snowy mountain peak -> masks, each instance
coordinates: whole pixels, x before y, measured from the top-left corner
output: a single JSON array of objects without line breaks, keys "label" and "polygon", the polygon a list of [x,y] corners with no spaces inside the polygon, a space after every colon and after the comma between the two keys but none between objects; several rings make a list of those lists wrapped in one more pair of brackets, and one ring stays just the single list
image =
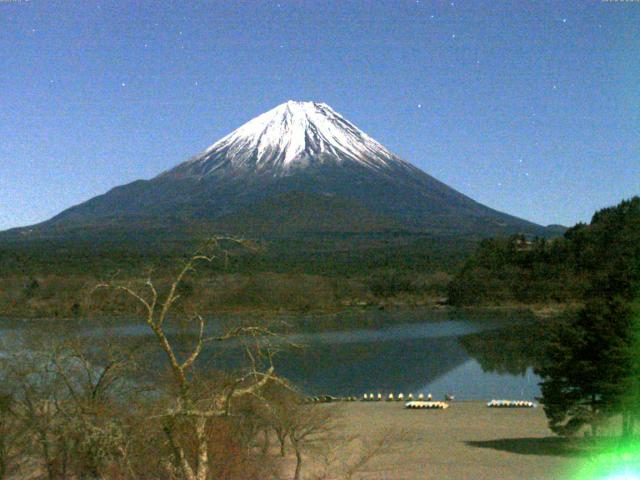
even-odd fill
[{"label": "snowy mountain peak", "polygon": [[249,121],[214,144],[201,154],[165,173],[164,175],[202,177],[213,174],[226,174],[239,170],[285,176],[298,169],[320,164],[342,164],[349,161],[376,170],[386,170],[395,164],[408,165],[335,111],[325,103],[293,101],[289,100]]},{"label": "snowy mountain peak", "polygon": [[[379,238],[393,238],[392,244],[404,249],[396,240],[411,231],[407,245],[414,245],[417,231],[427,233],[430,238],[439,235],[492,236],[523,232],[538,235],[546,231],[541,227],[493,210],[476,202],[394,155],[324,103],[288,101],[251,120],[217,142],[201,154],[150,180],[142,180],[123,185],[63,212],[45,223],[17,232],[18,237],[41,235],[57,239],[102,238],[142,239],[141,244],[155,247],[155,232],[167,232],[165,239],[173,245],[197,232],[225,232],[279,241],[288,237],[297,239],[290,245],[308,245],[310,250],[303,253],[317,252],[317,239],[322,239],[322,245],[330,253],[335,238],[335,252],[344,252],[345,238],[337,233],[368,234],[354,241],[354,249],[380,245]],[[362,243],[374,232],[374,244]],[[86,232],[87,237],[78,237],[76,232]],[[379,236],[393,232],[393,237]]]}]

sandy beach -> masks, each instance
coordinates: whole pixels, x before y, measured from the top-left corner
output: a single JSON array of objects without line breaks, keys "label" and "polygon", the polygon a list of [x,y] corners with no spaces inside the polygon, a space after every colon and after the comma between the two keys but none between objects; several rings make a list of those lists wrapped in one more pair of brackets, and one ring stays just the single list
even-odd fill
[{"label": "sandy beach", "polygon": [[390,428],[394,431],[393,438],[383,453],[372,460],[357,478],[376,479],[472,479],[476,480],[543,479],[566,479],[579,463],[581,459],[563,453],[558,446],[560,442],[547,427],[546,418],[541,407],[530,409],[488,409],[484,402],[475,401],[452,402],[447,410],[406,410],[401,402],[358,402],[342,404],[338,408],[343,409],[343,416],[340,422],[340,429],[342,433],[368,439],[374,439]]}]

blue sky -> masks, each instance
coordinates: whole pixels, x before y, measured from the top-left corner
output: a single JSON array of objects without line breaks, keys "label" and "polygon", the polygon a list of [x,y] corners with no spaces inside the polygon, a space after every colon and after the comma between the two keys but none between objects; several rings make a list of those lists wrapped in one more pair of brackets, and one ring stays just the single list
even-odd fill
[{"label": "blue sky", "polygon": [[640,192],[640,2],[586,1],[334,1],[182,1],[0,0],[0,229],[36,223],[115,186],[141,178],[149,178],[195,154],[252,117],[289,99],[324,101],[397,154],[460,191],[489,206],[543,224],[588,221],[593,211]]}]

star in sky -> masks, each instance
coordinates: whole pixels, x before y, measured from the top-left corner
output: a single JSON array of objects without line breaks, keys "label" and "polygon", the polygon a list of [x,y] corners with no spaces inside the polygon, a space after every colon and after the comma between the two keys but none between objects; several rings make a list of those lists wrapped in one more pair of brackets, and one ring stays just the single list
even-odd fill
[{"label": "star in sky", "polygon": [[[343,2],[330,20],[332,35],[322,35],[327,26],[313,17],[325,11],[327,2],[269,1],[271,28],[263,29],[265,12],[252,6],[252,2],[239,2],[224,15],[214,9],[190,7],[152,9],[144,15],[129,8],[131,2],[96,2],[55,2],[60,21],[41,23],[50,10],[46,2],[33,2],[12,20],[12,27],[0,39],[17,79],[29,79],[36,57],[45,76],[38,81],[7,82],[5,98],[0,107],[30,126],[34,109],[30,102],[41,101],[34,122],[48,135],[56,135],[62,127],[55,124],[57,102],[45,101],[55,92],[71,118],[85,119],[88,111],[75,89],[64,88],[70,80],[80,88],[105,87],[115,102],[147,101],[154,106],[150,113],[132,109],[130,113],[153,115],[155,120],[144,128],[179,128],[162,116],[163,93],[170,90],[172,102],[192,102],[194,94],[207,96],[196,112],[185,111],[181,121],[201,127],[201,115],[223,119],[204,133],[191,129],[180,147],[166,139],[151,147],[169,151],[172,159],[188,156],[205,134],[214,140],[252,115],[238,110],[265,111],[283,97],[317,97],[355,119],[398,153],[422,163],[424,158],[411,152],[430,148],[440,156],[440,169],[433,172],[455,186],[470,178],[480,193],[480,185],[497,186],[498,176],[485,183],[477,179],[483,172],[461,172],[467,142],[478,138],[477,154],[493,160],[494,151],[517,167],[512,174],[520,180],[542,182],[540,174],[566,162],[584,177],[570,186],[572,199],[587,191],[588,201],[557,207],[556,199],[563,197],[562,186],[554,198],[554,182],[534,187],[550,194],[532,210],[514,208],[513,212],[540,221],[545,218],[574,223],[600,206],[633,192],[632,175],[627,173],[637,138],[629,120],[628,97],[620,92],[633,92],[633,69],[629,62],[613,61],[619,75],[606,75],[601,52],[609,50],[611,59],[624,59],[632,50],[633,21],[640,10],[595,6],[587,9],[532,1],[526,9],[489,1],[471,8],[454,0],[441,3],[413,0],[403,9],[390,2],[376,2],[372,9],[355,2]],[[66,200],[71,205],[93,188],[99,189],[129,181],[110,172],[100,184],[94,171],[81,172],[95,183],[82,182]],[[80,135],[59,139],[60,148],[79,153],[98,129],[77,120]],[[11,128],[14,138],[4,150],[40,158],[39,147],[17,128]],[[382,120],[397,100],[397,90],[414,93],[398,109],[402,114],[418,110],[419,125],[404,125],[400,114]],[[501,117],[520,118],[507,145],[501,145],[499,135],[484,135]],[[444,116],[452,127],[435,139],[418,133],[436,123],[434,111]],[[166,160],[156,160],[133,174],[138,178],[169,167]],[[101,46],[100,54],[81,55],[81,49],[113,34],[118,38]],[[482,199],[497,208],[511,208],[499,194],[487,193]],[[221,77],[226,89],[213,89],[221,64],[234,66]],[[369,77],[372,62],[380,66],[375,85],[353,79]],[[117,125],[117,107],[105,112],[104,126]],[[247,61],[249,48],[265,46],[272,50]],[[95,29],[74,28],[79,18],[96,20]],[[345,70],[342,61],[349,54],[372,61],[354,62]],[[125,137],[112,150],[135,152]],[[538,85],[530,85],[542,65],[537,59],[548,59]],[[291,50],[291,40],[306,39],[304,51]],[[353,31],[352,24],[380,24],[380,28]],[[0,158],[0,171],[18,177],[20,169],[13,171]],[[619,157],[613,169],[600,163],[600,158]],[[474,117],[466,129],[455,121],[466,114]],[[410,103],[421,96],[429,99],[429,108],[422,114],[423,103]],[[111,71],[109,82],[100,77],[106,64]],[[619,92],[585,103],[603,91]],[[140,89],[142,81],[149,81],[159,88]],[[425,45],[429,54],[417,54],[416,45]],[[609,117],[607,122],[590,122],[583,119]],[[37,213],[23,224],[45,219]],[[581,121],[565,122],[572,111]],[[281,73],[297,67],[297,74],[289,77]],[[621,139],[613,145],[605,139],[615,135]],[[59,60],[62,56],[78,58],[72,63]],[[588,155],[590,171],[581,171]],[[46,202],[37,207],[52,214]],[[14,208],[15,222],[24,214]],[[123,50],[132,61],[122,61]],[[85,163],[69,156],[69,162]],[[200,90],[199,77],[206,79]],[[44,92],[34,96],[36,87]]]}]

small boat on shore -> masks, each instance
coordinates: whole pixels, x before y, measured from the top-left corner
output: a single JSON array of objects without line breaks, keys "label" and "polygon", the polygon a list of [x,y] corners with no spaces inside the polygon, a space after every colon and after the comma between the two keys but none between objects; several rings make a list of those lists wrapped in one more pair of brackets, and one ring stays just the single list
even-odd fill
[{"label": "small boat on shore", "polygon": [[538,406],[534,402],[522,400],[498,400],[494,399],[487,403],[487,407],[492,408],[534,408]]},{"label": "small boat on shore", "polygon": [[439,401],[410,401],[405,404],[405,408],[410,409],[436,409],[443,410],[448,408],[449,404]]}]

